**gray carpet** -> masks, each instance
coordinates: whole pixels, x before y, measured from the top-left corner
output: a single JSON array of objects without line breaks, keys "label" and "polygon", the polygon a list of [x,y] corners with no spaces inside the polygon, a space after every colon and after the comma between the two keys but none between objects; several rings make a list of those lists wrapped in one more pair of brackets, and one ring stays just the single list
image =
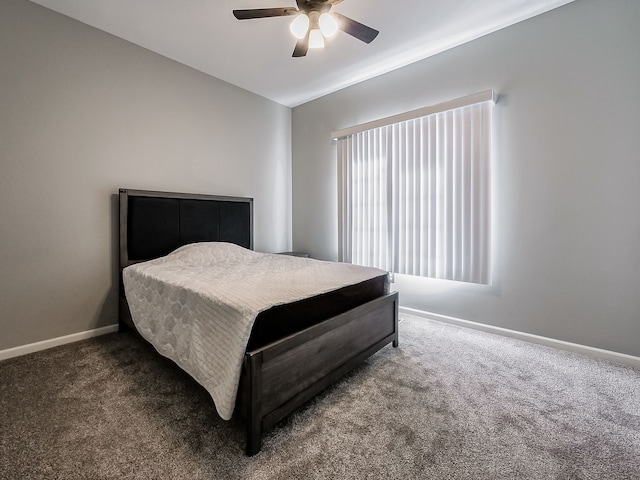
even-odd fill
[{"label": "gray carpet", "polygon": [[398,350],[387,346],[366,363],[266,434],[262,452],[251,459],[243,454],[244,432],[240,421],[221,422],[206,392],[177,368],[132,333],[108,335],[0,362],[0,479],[311,479],[315,478],[364,479],[640,479],[640,371],[634,369],[497,336],[404,315]]}]

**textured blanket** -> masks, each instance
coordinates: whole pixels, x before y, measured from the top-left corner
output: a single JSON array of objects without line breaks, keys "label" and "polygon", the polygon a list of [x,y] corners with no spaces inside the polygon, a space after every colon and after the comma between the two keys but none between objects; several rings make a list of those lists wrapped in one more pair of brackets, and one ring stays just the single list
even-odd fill
[{"label": "textured blanket", "polygon": [[233,244],[216,242],[186,245],[164,257],[126,267],[123,271],[124,286],[133,321],[139,333],[163,355],[173,360],[207,390],[213,399],[219,415],[227,421],[233,413],[244,354],[255,318],[261,312],[273,306],[301,300],[386,274],[378,269],[283,255],[258,253]]}]

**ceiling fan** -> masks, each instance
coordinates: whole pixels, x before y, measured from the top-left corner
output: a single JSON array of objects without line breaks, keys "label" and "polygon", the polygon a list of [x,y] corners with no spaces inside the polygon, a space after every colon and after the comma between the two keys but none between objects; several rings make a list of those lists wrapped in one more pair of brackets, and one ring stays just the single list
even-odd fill
[{"label": "ceiling fan", "polygon": [[234,16],[239,20],[286,16],[296,16],[290,26],[290,31],[298,39],[292,57],[302,57],[306,55],[309,48],[324,48],[324,37],[330,37],[340,30],[368,44],[374,40],[379,32],[374,29],[336,12],[329,13],[332,6],[342,2],[344,0],[296,0],[297,8],[291,7],[247,9],[239,9],[233,10]]}]

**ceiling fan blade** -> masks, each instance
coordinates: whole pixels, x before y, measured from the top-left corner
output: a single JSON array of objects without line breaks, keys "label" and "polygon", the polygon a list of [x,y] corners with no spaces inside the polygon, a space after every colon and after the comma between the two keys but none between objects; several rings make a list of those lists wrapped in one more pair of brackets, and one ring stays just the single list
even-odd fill
[{"label": "ceiling fan blade", "polygon": [[301,57],[306,56],[309,46],[309,40],[310,30],[308,30],[304,38],[298,40],[295,47],[293,52],[292,57]]},{"label": "ceiling fan blade", "polygon": [[340,29],[346,33],[368,44],[372,42],[376,38],[379,33],[379,31],[358,22],[350,18],[336,12],[332,12],[332,16],[334,16],[338,22]]},{"label": "ceiling fan blade", "polygon": [[290,15],[294,15],[299,12],[295,8],[287,7],[283,7],[279,8],[269,8],[251,9],[247,9],[233,10],[233,14],[238,20],[262,18],[284,16]]}]

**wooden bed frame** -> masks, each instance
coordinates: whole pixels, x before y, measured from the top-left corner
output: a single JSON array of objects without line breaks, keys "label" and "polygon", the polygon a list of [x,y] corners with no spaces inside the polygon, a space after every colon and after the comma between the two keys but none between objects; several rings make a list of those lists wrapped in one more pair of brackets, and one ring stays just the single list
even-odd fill
[{"label": "wooden bed frame", "polygon": [[[247,456],[260,452],[263,432],[268,429],[386,345],[398,346],[398,293],[394,292],[377,298],[336,316],[324,320],[296,333],[245,353],[235,411],[246,420]],[[186,243],[201,241],[226,241],[238,244],[246,248],[253,248],[253,199],[247,198],[120,189],[120,270],[131,264],[161,256]],[[120,330],[134,328],[124,292],[120,274]]]}]

